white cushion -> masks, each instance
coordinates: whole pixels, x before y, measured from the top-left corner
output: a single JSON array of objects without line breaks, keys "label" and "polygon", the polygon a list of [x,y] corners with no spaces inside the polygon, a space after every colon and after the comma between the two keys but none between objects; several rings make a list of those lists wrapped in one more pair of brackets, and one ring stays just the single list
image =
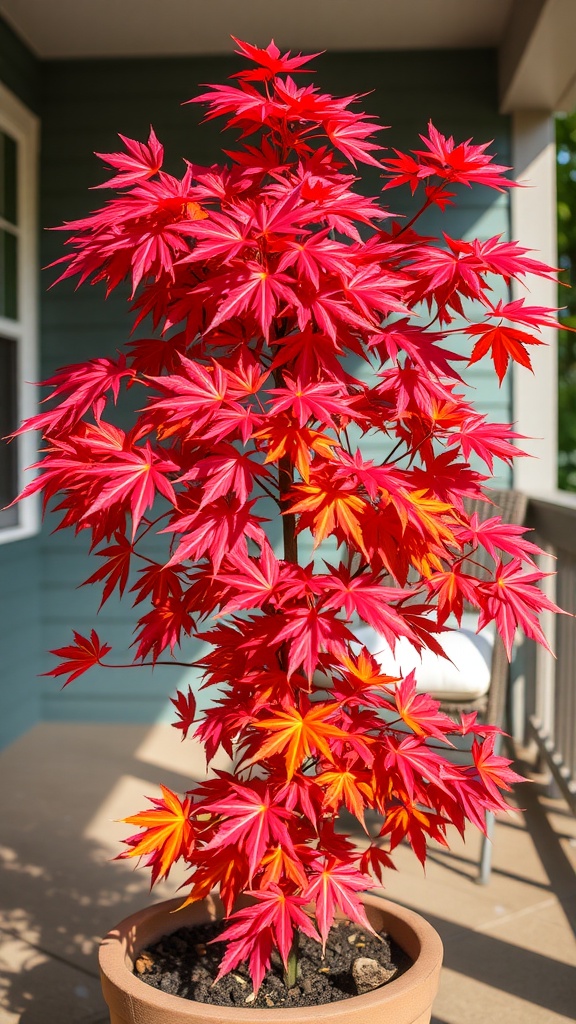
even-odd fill
[{"label": "white cushion", "polygon": [[436,699],[446,701],[473,700],[484,696],[488,691],[490,683],[490,671],[494,637],[493,628],[487,627],[479,633],[475,632],[476,619],[474,615],[463,615],[461,628],[437,636],[448,658],[443,658],[426,649],[420,655],[406,638],[398,639],[394,655],[383,637],[368,625],[360,625],[354,630],[357,638],[375,658],[384,673],[393,676],[404,676],[414,669],[417,683],[417,691],[429,693]]}]

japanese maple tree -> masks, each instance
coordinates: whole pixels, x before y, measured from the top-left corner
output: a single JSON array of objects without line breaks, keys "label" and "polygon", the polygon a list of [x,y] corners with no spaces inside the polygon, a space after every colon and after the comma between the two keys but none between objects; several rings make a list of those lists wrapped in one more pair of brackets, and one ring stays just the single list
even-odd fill
[{"label": "japanese maple tree", "polygon": [[[250,68],[194,98],[240,137],[222,165],[206,167],[187,162],[180,179],[162,170],[164,151],[152,129],[146,143],[122,137],[123,151],[99,155],[112,171],[113,198],[90,216],[66,225],[69,248],[60,277],[103,283],[107,293],[129,279],[134,326],[152,325],[115,359],[102,357],[64,368],[48,381],[50,405],[21,428],[42,430],[45,444],[38,475],[23,493],[41,492],[62,515],[59,527],[89,532],[99,564],[87,583],[103,585],[102,602],[130,586],[138,616],[132,665],[193,664],[185,650],[198,637],[208,651],[196,664],[216,699],[199,715],[192,689],[175,696],[176,730],[203,743],[208,764],[221,748],[233,759],[234,772],[218,771],[180,797],[164,787],[148,808],[125,819],[136,828],[121,856],[144,859],[155,882],[182,859],[190,869],[188,903],[218,887],[229,918],[220,976],[246,959],[257,990],[276,947],[286,965],[299,930],[325,944],[337,909],[368,928],[360,893],[380,882],[394,848],[406,838],[423,863],[429,837],[444,844],[449,824],[462,833],[467,819],[483,830],[486,812],[507,808],[505,793],[518,777],[507,759],[494,753],[495,729],[470,714],[455,722],[417,684],[417,673],[391,679],[355,638],[356,625],[367,622],[391,649],[402,636],[418,649],[442,653],[442,634],[467,602],[478,610],[480,627],[493,620],[510,654],[516,627],[546,645],[537,613],[552,606],[538,587],[537,548],[495,514],[483,522],[466,513],[465,498],[490,499],[489,478],[473,466],[521,456],[511,424],[491,424],[462,395],[461,365],[491,357],[500,382],[511,360],[530,368],[530,346],[541,344],[539,329],[554,322],[554,310],[492,298],[494,282],[556,274],[515,241],[440,239],[417,233],[417,215],[409,220],[357,190],[359,164],[379,169],[387,202],[401,185],[422,196],[420,211],[451,206],[461,185],[506,191],[513,183],[483,144],[457,143],[430,127],[412,153],[382,150],[376,118],[357,111],[357,97],[335,98],[294,79],[312,58],[237,43]],[[67,684],[96,664],[116,667],[108,645],[94,631],[53,652]],[[344,808],[364,826],[366,810],[379,812],[383,827],[361,851],[335,822]],[[115,423],[115,402],[128,389],[141,392],[129,431]],[[457,766],[448,757],[454,736],[471,735],[469,763]],[[493,568],[472,577],[464,566],[479,548],[489,553]],[[270,507],[282,522],[283,548],[273,548]],[[164,557],[152,559],[145,544],[152,530],[164,544]],[[298,560],[298,540],[305,533],[318,555]],[[379,458],[366,458],[366,444],[379,438]],[[254,897],[250,905],[234,910],[241,893]]]}]

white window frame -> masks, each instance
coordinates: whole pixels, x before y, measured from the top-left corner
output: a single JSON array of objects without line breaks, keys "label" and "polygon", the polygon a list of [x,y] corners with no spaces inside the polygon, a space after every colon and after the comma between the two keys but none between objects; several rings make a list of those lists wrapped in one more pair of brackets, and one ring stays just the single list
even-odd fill
[{"label": "white window frame", "polygon": [[[14,320],[0,316],[0,334],[16,341],[17,407],[19,421],[34,415],[38,408],[38,389],[34,383],[38,378],[38,199],[39,119],[10,91],[0,83],[0,129],[15,139],[17,146],[17,163],[18,319]],[[18,524],[0,526],[0,544],[29,537],[38,532],[40,523],[39,500],[34,496],[17,504]],[[17,483],[19,492],[33,475],[25,469],[37,459],[37,434],[29,433],[10,443],[17,444]]]}]

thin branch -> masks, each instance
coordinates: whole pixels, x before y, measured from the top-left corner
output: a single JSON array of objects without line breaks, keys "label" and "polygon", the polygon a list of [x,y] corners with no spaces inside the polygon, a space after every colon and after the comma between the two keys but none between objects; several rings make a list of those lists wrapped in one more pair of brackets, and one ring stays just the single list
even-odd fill
[{"label": "thin branch", "polygon": [[149,667],[153,668],[158,665],[169,666],[174,666],[190,668],[195,667],[196,662],[189,663],[173,660],[158,660],[153,662],[141,662],[125,664],[112,664],[100,661],[97,662],[101,667],[113,669],[127,669]]},{"label": "thin branch", "polygon": [[257,483],[262,489],[275,503],[279,507],[281,507],[281,503],[279,498],[264,484],[262,480],[258,480]]}]

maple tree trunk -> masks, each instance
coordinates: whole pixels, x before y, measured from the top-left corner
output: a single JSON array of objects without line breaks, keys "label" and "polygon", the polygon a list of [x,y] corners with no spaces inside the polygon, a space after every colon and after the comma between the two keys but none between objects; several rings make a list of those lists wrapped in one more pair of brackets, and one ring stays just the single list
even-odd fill
[{"label": "maple tree trunk", "polygon": [[[284,560],[298,564],[298,547],[296,529],[296,516],[292,514],[286,514],[282,516],[283,530]],[[291,489],[294,481],[293,471],[294,467],[289,455],[285,454],[278,460],[278,480],[281,511],[284,512],[288,504],[287,496]],[[284,377],[281,369],[277,369],[273,374],[276,387],[280,388],[285,386]]]},{"label": "maple tree trunk", "polygon": [[285,971],[285,982],[287,989],[293,988],[297,982],[298,963],[299,943],[299,931],[295,928],[293,935],[293,939]]},{"label": "maple tree trunk", "polygon": [[[298,563],[298,547],[296,531],[296,516],[293,514],[287,514],[282,516],[283,527],[284,559],[294,563]],[[281,505],[283,512],[287,505],[286,496],[293,484],[293,466],[289,456],[282,456],[279,462],[279,477],[280,499]]]}]

